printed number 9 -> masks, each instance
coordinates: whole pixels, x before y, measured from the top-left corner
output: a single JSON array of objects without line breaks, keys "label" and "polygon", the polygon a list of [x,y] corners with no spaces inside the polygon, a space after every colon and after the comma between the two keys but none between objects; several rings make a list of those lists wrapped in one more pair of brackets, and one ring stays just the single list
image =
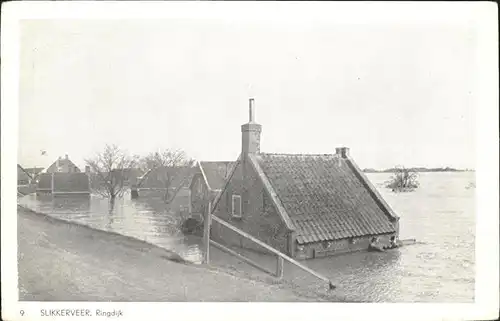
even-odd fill
[{"label": "printed number 9", "polygon": [[20,310],[20,315],[23,316],[24,316],[24,312],[25,314],[24,310]]}]

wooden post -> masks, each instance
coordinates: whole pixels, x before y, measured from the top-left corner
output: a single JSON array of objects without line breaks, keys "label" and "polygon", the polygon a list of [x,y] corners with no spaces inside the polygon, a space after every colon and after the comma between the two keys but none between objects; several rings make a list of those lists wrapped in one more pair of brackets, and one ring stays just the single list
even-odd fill
[{"label": "wooden post", "polygon": [[224,246],[212,240],[209,242],[214,246],[222,251],[232,255],[254,267],[270,275],[272,275],[276,272],[271,271],[268,269],[260,265],[256,262]]},{"label": "wooden post", "polygon": [[210,217],[220,225],[227,228],[240,235],[250,240],[272,253],[283,258],[285,260],[293,264],[303,270],[307,272],[320,279],[329,283],[330,289],[334,289],[335,287],[328,278],[325,277],[306,266],[302,264],[296,260],[284,254],[273,248],[267,244],[259,240],[247,233],[233,226],[232,225],[216,216]]},{"label": "wooden post", "polygon": [[51,193],[52,197],[54,193],[54,180],[55,182],[54,177],[54,172],[52,172],[51,179]]},{"label": "wooden post", "polygon": [[277,278],[282,279],[284,274],[284,260],[281,256],[277,256],[277,261],[276,276]]},{"label": "wooden post", "polygon": [[209,200],[208,205],[208,206],[205,212],[204,223],[203,245],[204,255],[204,262],[205,264],[209,264],[209,258],[210,238],[211,214],[211,203]]}]

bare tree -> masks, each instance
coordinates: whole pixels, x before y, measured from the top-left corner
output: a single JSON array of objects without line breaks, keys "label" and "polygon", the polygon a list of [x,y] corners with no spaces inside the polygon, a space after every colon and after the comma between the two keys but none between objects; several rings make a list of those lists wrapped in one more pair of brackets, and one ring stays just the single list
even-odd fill
[{"label": "bare tree", "polygon": [[407,168],[400,166],[395,168],[394,174],[391,178],[387,183],[387,187],[392,189],[395,192],[409,191],[413,190],[419,186],[418,180],[418,176],[417,172]]},{"label": "bare tree", "polygon": [[106,145],[103,151],[96,154],[93,158],[85,159],[86,164],[90,167],[91,172],[90,177],[92,190],[104,197],[109,198],[112,206],[113,206],[116,197],[122,197],[126,189],[126,183],[129,178],[129,171],[138,164],[138,156],[131,156],[125,151],[114,145]]},{"label": "bare tree", "polygon": [[[165,189],[164,199],[167,203],[171,201],[181,187],[184,179],[187,178],[189,170],[193,166],[194,162],[184,151],[168,149],[163,151],[154,152],[141,159],[141,168],[145,173],[138,183],[138,188],[145,183],[146,179],[157,180],[160,186]],[[179,186],[173,186],[174,182],[179,182]],[[171,189],[177,187],[176,191]]]}]

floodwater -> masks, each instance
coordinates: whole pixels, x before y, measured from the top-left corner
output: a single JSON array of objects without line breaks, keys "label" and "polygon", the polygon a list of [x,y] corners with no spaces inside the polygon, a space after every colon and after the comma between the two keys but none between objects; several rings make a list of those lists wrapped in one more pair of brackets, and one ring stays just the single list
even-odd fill
[{"label": "floodwater", "polygon": [[[88,197],[81,196],[77,197],[53,197],[49,195],[39,196],[33,194],[27,195],[17,201],[18,203],[35,211],[65,220],[72,221],[98,229],[115,232],[120,234],[139,239],[158,246],[175,251],[187,260],[196,263],[201,262],[202,255],[198,237],[184,236],[180,229],[183,217],[180,213],[178,203],[168,207],[162,199],[162,194],[158,192],[133,201],[127,192],[122,199],[116,199],[115,204],[111,210],[108,200],[96,195]],[[177,195],[187,201],[188,195],[181,192]]]},{"label": "floodwater", "polygon": [[[417,238],[417,244],[382,253],[362,252],[312,260],[302,261],[309,267],[330,278],[336,284],[346,300],[360,302],[440,302],[461,303],[474,301],[475,266],[475,172],[443,172],[439,173],[421,173],[419,177],[420,187],[412,192],[394,193],[384,187],[384,183],[391,174],[380,173],[368,174],[369,178],[400,218],[400,239]],[[178,211],[167,209],[161,198],[150,198],[134,201],[128,197],[116,203],[113,211],[109,211],[107,201],[96,197],[88,199],[73,199],[53,198],[38,199],[33,194],[20,199],[21,204],[41,212],[101,229],[113,231],[136,238],[173,250],[192,262],[199,263],[202,257],[198,238],[183,236],[179,229],[182,218]],[[315,278],[291,265],[285,264],[285,278],[302,287],[322,291],[326,286]],[[233,268],[257,275],[261,273],[248,265],[217,251],[211,251],[211,264]],[[276,257],[247,252],[249,256],[271,269],[275,269]]]}]

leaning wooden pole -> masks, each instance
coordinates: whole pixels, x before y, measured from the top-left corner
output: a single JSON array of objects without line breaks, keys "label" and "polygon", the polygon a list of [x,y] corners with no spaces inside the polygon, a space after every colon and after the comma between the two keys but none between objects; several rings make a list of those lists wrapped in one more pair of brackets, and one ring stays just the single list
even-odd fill
[{"label": "leaning wooden pole", "polygon": [[204,225],[203,240],[204,260],[203,260],[205,264],[209,264],[209,257],[210,241],[210,237],[211,215],[211,203],[209,200],[207,208],[204,214]]},{"label": "leaning wooden pole", "polygon": [[[290,257],[282,253],[265,243],[259,240],[247,233],[233,226],[232,225],[216,216],[212,215],[212,219],[216,222],[236,233],[252,241],[257,244],[261,247],[276,255],[282,258],[282,259],[291,263],[303,270],[324,281],[328,283],[330,289],[335,289],[336,287],[329,279],[315,271],[306,266],[302,264]],[[277,266],[281,265],[280,261]],[[283,271],[279,271],[280,274]],[[278,272],[278,267],[276,271]],[[282,270],[281,267],[279,270]]]}]

